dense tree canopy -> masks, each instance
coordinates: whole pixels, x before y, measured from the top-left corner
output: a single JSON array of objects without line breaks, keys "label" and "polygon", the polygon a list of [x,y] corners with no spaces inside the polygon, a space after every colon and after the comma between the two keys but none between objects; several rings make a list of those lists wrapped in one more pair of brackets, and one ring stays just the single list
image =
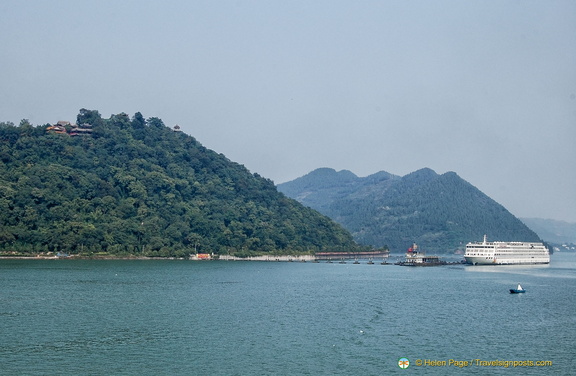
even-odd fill
[{"label": "dense tree canopy", "polygon": [[146,119],[138,112],[131,118],[123,113],[103,119],[96,110],[81,109],[76,123],[85,127],[83,135],[73,137],[70,124],[65,134],[52,132],[49,124],[35,127],[23,120],[18,127],[11,123],[0,123],[0,252],[14,251],[22,253],[46,252],[132,254],[155,256],[182,256],[193,252],[246,254],[253,252],[279,253],[360,250],[349,233],[326,217],[277,192],[273,182],[250,172],[244,167],[204,147],[192,137],[166,127],[159,118]]}]

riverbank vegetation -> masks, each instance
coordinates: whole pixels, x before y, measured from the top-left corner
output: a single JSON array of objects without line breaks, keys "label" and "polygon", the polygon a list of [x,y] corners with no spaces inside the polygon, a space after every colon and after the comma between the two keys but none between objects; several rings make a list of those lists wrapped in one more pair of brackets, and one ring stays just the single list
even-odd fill
[{"label": "riverbank vegetation", "polygon": [[64,122],[34,126],[24,119],[18,126],[11,123],[0,123],[0,252],[15,252],[21,254],[57,253],[78,254],[140,255],[154,257],[181,257],[194,253],[237,254],[336,251],[352,251],[366,248],[357,245],[347,231],[327,217],[279,193],[271,180],[249,172],[245,167],[203,146],[193,137],[185,134],[177,128],[166,127],[160,118],[145,118],[138,112],[132,117],[122,113],[104,120],[96,110],[81,109],[74,124]]}]

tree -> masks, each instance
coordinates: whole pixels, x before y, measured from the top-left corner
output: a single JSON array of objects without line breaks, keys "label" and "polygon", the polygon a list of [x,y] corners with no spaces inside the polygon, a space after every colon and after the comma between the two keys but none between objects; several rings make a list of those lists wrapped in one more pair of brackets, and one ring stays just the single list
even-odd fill
[{"label": "tree", "polygon": [[143,116],[140,112],[136,112],[132,119],[131,124],[133,128],[138,129],[142,129],[146,127],[146,121]]},{"label": "tree", "polygon": [[30,135],[33,131],[33,127],[31,123],[30,123],[28,119],[22,119],[20,122],[19,127],[20,132],[21,130],[21,134]]},{"label": "tree", "polygon": [[147,122],[150,127],[157,128],[165,128],[165,126],[162,120],[156,117],[150,117]]},{"label": "tree", "polygon": [[127,128],[131,123],[129,117],[126,113],[119,113],[121,114],[112,115],[108,121],[111,125],[120,128]]},{"label": "tree", "polygon": [[81,125],[82,124],[89,124],[93,126],[98,126],[103,124],[103,120],[100,114],[97,110],[87,110],[89,109],[82,108],[77,116],[77,124]]}]

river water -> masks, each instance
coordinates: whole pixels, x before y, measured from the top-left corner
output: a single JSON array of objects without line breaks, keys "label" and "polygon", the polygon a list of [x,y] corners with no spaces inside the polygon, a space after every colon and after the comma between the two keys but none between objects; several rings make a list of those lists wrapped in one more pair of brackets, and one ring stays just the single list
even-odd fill
[{"label": "river water", "polygon": [[[574,341],[576,337],[576,253],[553,254],[551,264],[542,266],[473,266],[455,265],[421,268],[374,264],[328,263],[155,260],[126,261],[116,260],[0,260],[0,375],[378,375],[415,373],[424,375],[469,374],[543,374],[570,375],[576,372]],[[507,291],[521,282],[527,293],[512,295]],[[397,365],[400,358],[408,358],[409,367],[403,370]],[[517,361],[516,367],[505,361]]]}]

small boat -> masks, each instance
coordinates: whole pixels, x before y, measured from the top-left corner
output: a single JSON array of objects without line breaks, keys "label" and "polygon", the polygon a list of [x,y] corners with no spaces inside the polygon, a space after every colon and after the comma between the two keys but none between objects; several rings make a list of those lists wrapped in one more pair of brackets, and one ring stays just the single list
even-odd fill
[{"label": "small boat", "polygon": [[511,289],[509,290],[511,294],[521,293],[525,293],[526,289],[525,291],[519,283],[516,289]]}]

